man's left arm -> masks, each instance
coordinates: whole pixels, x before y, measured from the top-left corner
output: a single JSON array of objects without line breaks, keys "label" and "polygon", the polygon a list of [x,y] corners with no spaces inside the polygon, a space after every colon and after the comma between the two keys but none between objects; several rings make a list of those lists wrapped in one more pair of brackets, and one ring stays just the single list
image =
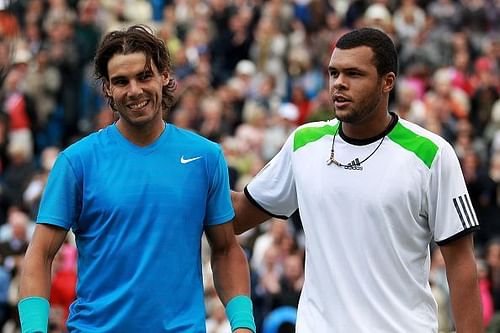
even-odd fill
[{"label": "man's left arm", "polygon": [[233,223],[225,223],[206,227],[205,232],[211,248],[211,262],[213,274],[214,284],[220,299],[226,308],[226,313],[234,333],[246,333],[255,332],[255,326],[253,316],[253,311],[250,296],[250,284],[249,269],[246,257],[234,234]]},{"label": "man's left arm", "polygon": [[440,248],[445,261],[447,277],[450,291],[451,304],[457,333],[478,333],[483,332],[482,313],[482,309],[478,283],[476,262],[475,258],[472,234],[467,235],[441,246]]}]

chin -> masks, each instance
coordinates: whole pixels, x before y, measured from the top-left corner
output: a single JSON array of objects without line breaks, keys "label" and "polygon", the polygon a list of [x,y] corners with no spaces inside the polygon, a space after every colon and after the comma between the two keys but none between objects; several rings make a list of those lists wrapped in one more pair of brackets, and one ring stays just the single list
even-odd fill
[{"label": "chin", "polygon": [[137,127],[143,126],[147,124],[152,122],[152,120],[148,117],[141,116],[139,117],[132,117],[128,116],[126,117],[122,117],[125,122],[132,126]]},{"label": "chin", "polygon": [[353,113],[348,110],[335,110],[335,117],[339,120],[347,123],[351,122],[353,118]]}]

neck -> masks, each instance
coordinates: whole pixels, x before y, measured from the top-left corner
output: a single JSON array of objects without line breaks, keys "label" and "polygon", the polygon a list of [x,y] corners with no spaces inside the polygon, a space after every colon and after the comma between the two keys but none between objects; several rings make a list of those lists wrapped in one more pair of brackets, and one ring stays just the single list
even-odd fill
[{"label": "neck", "polygon": [[148,145],[154,142],[162,134],[164,130],[166,125],[163,121],[150,124],[143,126],[135,126],[127,123],[121,119],[117,121],[116,125],[121,134],[128,140],[134,144],[143,147]]},{"label": "neck", "polygon": [[386,112],[382,116],[371,119],[362,123],[357,123],[357,124],[342,122],[341,127],[343,135],[349,138],[359,140],[363,140],[379,136],[384,132],[385,132],[392,122],[393,117],[390,113]]}]

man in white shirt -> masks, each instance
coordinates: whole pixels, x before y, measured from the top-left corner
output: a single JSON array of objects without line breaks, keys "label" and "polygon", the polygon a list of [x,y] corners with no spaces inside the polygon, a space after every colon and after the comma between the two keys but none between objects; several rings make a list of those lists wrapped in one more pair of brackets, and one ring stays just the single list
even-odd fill
[{"label": "man in white shirt", "polygon": [[439,245],[445,259],[452,306],[457,332],[482,332],[481,308],[477,280],[472,233],[479,225],[469,197],[457,158],[451,146],[442,138],[388,111],[389,95],[396,82],[398,62],[394,44],[387,35],[376,29],[364,28],[345,34],[337,42],[328,67],[330,90],[336,119],[306,124],[294,131],[281,150],[246,187],[244,192],[232,192],[232,198],[236,213],[235,228],[240,233],[266,220],[271,216],[286,218],[299,208],[304,229],[306,250],[305,281],[299,304],[296,328],[298,333],[375,332],[414,333],[437,332],[437,307],[429,286],[430,242],[434,241]]}]

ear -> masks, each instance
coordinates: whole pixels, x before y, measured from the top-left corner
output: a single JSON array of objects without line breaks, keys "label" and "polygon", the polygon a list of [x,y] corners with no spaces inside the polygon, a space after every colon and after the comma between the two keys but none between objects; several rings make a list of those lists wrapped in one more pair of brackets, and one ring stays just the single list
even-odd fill
[{"label": "ear", "polygon": [[103,86],[103,88],[104,92],[107,97],[112,97],[112,93],[110,87],[110,85],[108,81],[106,81]]},{"label": "ear", "polygon": [[390,72],[385,75],[382,90],[383,88],[383,92],[388,94],[389,93],[392,91],[395,85],[396,81],[396,75],[392,72]]},{"label": "ear", "polygon": [[162,73],[162,85],[165,86],[169,83],[170,79],[170,74],[166,71]]}]

